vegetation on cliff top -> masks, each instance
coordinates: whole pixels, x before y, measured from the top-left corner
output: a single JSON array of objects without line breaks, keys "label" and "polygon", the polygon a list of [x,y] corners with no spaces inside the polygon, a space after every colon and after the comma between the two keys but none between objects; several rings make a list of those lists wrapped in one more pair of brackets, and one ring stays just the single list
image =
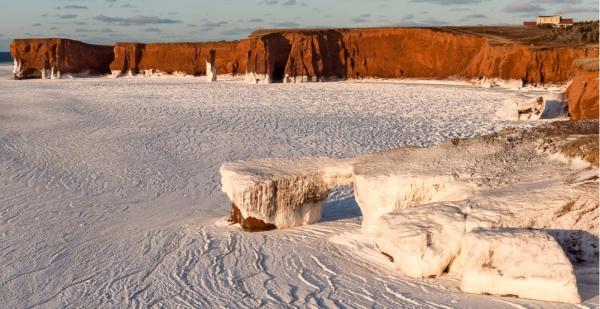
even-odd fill
[{"label": "vegetation on cliff top", "polygon": [[568,28],[551,28],[542,27],[548,29],[547,31],[532,38],[533,42],[561,43],[581,45],[599,43],[599,21],[588,21],[586,22],[579,22]]},{"label": "vegetation on cliff top", "polygon": [[599,59],[597,58],[579,58],[574,61],[574,65],[577,69],[588,72],[595,72],[599,71]]}]

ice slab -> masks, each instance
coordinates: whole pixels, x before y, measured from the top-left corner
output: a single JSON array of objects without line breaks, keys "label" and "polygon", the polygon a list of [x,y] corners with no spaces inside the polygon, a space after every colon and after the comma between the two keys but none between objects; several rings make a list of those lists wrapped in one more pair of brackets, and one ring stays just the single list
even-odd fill
[{"label": "ice slab", "polygon": [[330,191],[333,187],[351,184],[352,172],[351,160],[341,160],[329,158],[302,158],[300,159],[267,159],[252,161],[241,161],[224,164],[220,169],[222,180],[222,189],[232,201],[233,220],[241,223],[244,228],[251,230],[255,228],[287,228],[314,223],[321,218],[322,206]]},{"label": "ice slab", "polygon": [[460,284],[460,290],[470,293],[502,295],[512,295],[524,298],[548,301],[570,303],[577,303],[581,301],[577,289],[575,276],[571,264],[561,248],[553,238],[543,231],[523,229],[496,229],[492,230],[478,229],[466,234],[461,251],[461,258],[463,265],[462,278]]},{"label": "ice slab", "polygon": [[376,243],[382,252],[393,258],[396,269],[406,275],[417,278],[436,277],[442,274],[459,252],[461,243],[465,232],[465,216],[460,209],[449,203],[439,203],[410,208],[381,216],[377,221],[379,228],[376,234]]}]

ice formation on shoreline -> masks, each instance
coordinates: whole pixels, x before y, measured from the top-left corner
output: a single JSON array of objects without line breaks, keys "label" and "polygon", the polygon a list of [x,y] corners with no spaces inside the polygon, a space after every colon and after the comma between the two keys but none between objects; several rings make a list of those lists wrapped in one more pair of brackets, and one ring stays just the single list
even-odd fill
[{"label": "ice formation on shoreline", "polygon": [[571,264],[561,248],[551,236],[541,230],[521,229],[477,229],[467,234],[461,248],[462,273],[460,285],[461,290],[470,293],[502,295],[512,295],[525,298],[576,304],[580,303],[581,299],[577,290],[576,280]]},{"label": "ice formation on shoreline", "polygon": [[266,229],[270,227],[287,228],[310,224],[320,220],[323,204],[332,188],[351,183],[351,167],[348,161],[325,158],[306,158],[308,159],[286,160],[266,159],[258,161],[225,163],[220,169],[222,177],[222,189],[232,201],[233,212],[240,212],[239,216],[233,216],[233,220],[240,223],[246,229],[252,230],[259,229]]},{"label": "ice formation on shoreline", "polygon": [[[403,148],[346,159],[306,158],[295,160],[267,159],[224,164],[222,168],[223,189],[240,212],[242,218],[258,218],[279,228],[310,224],[318,220],[321,212],[320,204],[330,189],[337,185],[352,183],[356,200],[363,215],[363,231],[376,234],[376,242],[382,252],[392,257],[398,270],[407,275],[419,278],[439,275],[450,266],[460,250],[464,233],[483,228],[490,229],[501,227],[547,229],[550,233],[563,216],[578,215],[572,208],[576,199],[587,199],[583,206],[585,213],[597,211],[599,202],[585,197],[597,192],[597,188],[583,185],[572,185],[570,179],[589,179],[590,164],[598,164],[589,154],[597,143],[598,123],[593,121],[583,122],[558,122],[528,130],[506,130],[499,133],[474,139],[456,140],[429,148]],[[597,229],[593,228],[594,216],[585,216],[567,226],[572,232],[553,234],[572,259],[593,262],[598,258]],[[588,164],[572,165],[552,159],[558,153],[569,154],[570,159],[588,159]],[[539,293],[528,294],[517,289],[516,294],[543,300],[554,300]],[[457,272],[469,262],[460,257],[450,271]],[[586,248],[587,238],[576,236],[583,232],[591,234],[596,243]],[[568,293],[555,299],[572,303],[576,297]],[[315,207],[308,220],[288,219],[306,217],[306,212],[304,207]],[[577,246],[580,252],[568,251]]]}]

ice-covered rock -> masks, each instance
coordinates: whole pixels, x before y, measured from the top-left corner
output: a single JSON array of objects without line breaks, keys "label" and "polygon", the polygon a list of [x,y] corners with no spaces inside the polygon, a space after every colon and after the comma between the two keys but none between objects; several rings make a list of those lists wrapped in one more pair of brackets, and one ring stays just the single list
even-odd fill
[{"label": "ice-covered rock", "polygon": [[266,74],[262,74],[253,72],[247,72],[245,76],[245,80],[250,83],[253,84],[257,84],[262,83],[267,84],[271,83],[271,80],[270,75]]},{"label": "ice-covered rock", "polygon": [[376,243],[382,252],[393,258],[396,269],[406,275],[417,278],[434,277],[439,276],[448,266],[460,251],[460,247],[465,231],[465,216],[459,208],[455,207],[450,203],[438,203],[409,208],[381,216],[377,221],[379,228],[376,234]]},{"label": "ice-covered rock", "polygon": [[568,107],[563,95],[558,93],[556,94],[550,94],[533,98],[528,96],[520,95],[515,96],[511,99],[505,100],[501,108],[495,114],[497,120],[527,120],[550,119],[564,117],[568,117]]},{"label": "ice-covered rock", "polygon": [[220,169],[222,180],[222,189],[232,201],[232,220],[241,224],[243,228],[249,230],[279,228],[287,228],[314,223],[321,218],[323,203],[333,187],[350,184],[352,180],[352,168],[350,160],[342,160],[327,158],[303,158],[299,159],[267,159],[252,161],[241,161],[224,164]]},{"label": "ice-covered rock", "polygon": [[465,147],[456,147],[451,142],[431,148],[421,148],[409,147],[363,156],[357,159],[354,165],[354,185],[355,197],[363,216],[362,226],[364,230],[374,232],[378,227],[376,223],[378,218],[387,213],[418,205],[434,202],[465,200],[479,190],[471,174],[467,173],[471,167],[466,158],[488,154],[499,150],[496,146],[482,147],[478,144]]},{"label": "ice-covered rock", "polygon": [[480,85],[478,86],[493,88],[498,87],[512,89],[520,89],[524,87],[524,83],[523,80],[517,79],[508,79],[492,78],[488,78],[484,77],[479,79],[472,82],[475,85]]},{"label": "ice-covered rock", "polygon": [[23,74],[21,62],[17,59],[14,59],[13,62],[13,75],[14,79],[18,79],[22,78],[24,74]]},{"label": "ice-covered rock", "polygon": [[214,50],[210,50],[209,54],[206,60],[206,68],[207,80],[210,82],[216,82],[217,80],[216,56],[216,51]]},{"label": "ice-covered rock", "polygon": [[580,299],[572,266],[559,245],[553,238],[543,231],[523,229],[496,229],[490,230],[478,229],[466,234],[461,250],[461,259],[463,264],[460,288],[464,292],[483,294],[506,295],[512,295],[524,298],[567,303],[579,303]]}]

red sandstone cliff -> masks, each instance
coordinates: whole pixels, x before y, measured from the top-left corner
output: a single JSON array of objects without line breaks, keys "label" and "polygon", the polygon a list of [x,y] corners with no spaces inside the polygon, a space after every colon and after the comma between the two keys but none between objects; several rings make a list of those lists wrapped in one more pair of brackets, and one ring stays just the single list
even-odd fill
[{"label": "red sandstone cliff", "polygon": [[578,70],[572,82],[566,91],[571,119],[575,120],[584,119],[599,119],[599,71],[594,71],[590,72],[586,71]]},{"label": "red sandstone cliff", "polygon": [[491,45],[487,38],[474,35],[453,33],[421,28],[383,28],[371,29],[296,31],[288,31],[269,33],[258,35],[251,39],[251,52],[248,62],[248,68],[250,72],[267,75],[271,80],[295,81],[299,80],[325,80],[336,78],[380,77],[387,78],[446,78],[450,77],[477,78],[483,77],[521,80],[526,83],[555,83],[568,81],[574,74],[572,63],[574,59],[582,57],[598,57],[598,49],[574,48],[536,48],[526,44]]},{"label": "red sandstone cliff", "polygon": [[598,57],[598,49],[573,48],[539,48],[524,44],[491,44],[487,38],[477,35],[423,28],[373,28],[368,29],[296,30],[253,34],[249,39],[235,42],[181,43],[142,44],[138,43],[117,43],[112,54],[107,47],[100,47],[67,40],[16,40],[11,49],[14,58],[20,61],[22,74],[29,76],[44,69],[55,68],[65,73],[74,73],[86,70],[99,73],[107,73],[110,69],[115,73],[139,72],[148,70],[168,73],[181,72],[194,75],[206,75],[206,60],[211,50],[216,52],[217,74],[236,74],[251,73],[255,79],[267,79],[273,81],[312,81],[351,78],[373,77],[390,78],[485,78],[517,79],[529,84],[568,82],[574,75],[573,59],[584,57]]},{"label": "red sandstone cliff", "polygon": [[112,46],[105,46],[93,45],[66,39],[18,39],[13,41],[9,48],[16,65],[15,79],[58,76],[61,74],[69,73],[74,74],[88,72],[91,74],[104,74],[109,73],[109,65],[114,58]]},{"label": "red sandstone cliff", "polygon": [[113,73],[126,73],[130,72],[134,74],[147,70],[151,71],[169,73],[179,72],[192,75],[206,75],[206,60],[213,49],[216,53],[217,74],[240,74],[246,72],[248,41],[236,41],[234,42],[181,43],[155,43],[151,44],[131,43],[117,43],[114,48],[115,59],[110,66]]}]

